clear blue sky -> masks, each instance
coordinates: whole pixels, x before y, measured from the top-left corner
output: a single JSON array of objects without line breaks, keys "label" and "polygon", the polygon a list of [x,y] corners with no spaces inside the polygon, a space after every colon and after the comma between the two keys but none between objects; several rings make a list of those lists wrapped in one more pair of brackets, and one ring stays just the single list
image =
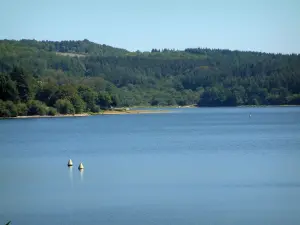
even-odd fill
[{"label": "clear blue sky", "polygon": [[199,0],[79,0],[0,0],[1,7],[0,22],[0,39],[12,39],[61,40],[81,40],[85,38],[95,42],[133,50],[140,50],[145,51],[154,48],[168,48],[183,49],[187,47],[203,47],[288,53],[300,53],[300,0]]}]

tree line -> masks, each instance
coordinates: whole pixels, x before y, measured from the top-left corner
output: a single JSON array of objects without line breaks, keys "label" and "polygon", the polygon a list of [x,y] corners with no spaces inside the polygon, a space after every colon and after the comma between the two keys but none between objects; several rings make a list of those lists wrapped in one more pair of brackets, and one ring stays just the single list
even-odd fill
[{"label": "tree line", "polygon": [[90,112],[97,113],[102,109],[106,109],[118,105],[118,97],[104,90],[97,91],[88,86],[83,82],[78,84],[74,83],[64,83],[60,85],[50,80],[45,81],[34,78],[32,75],[25,73],[22,68],[15,67],[10,74],[1,74],[0,87],[0,93],[1,97],[0,104],[0,117],[7,117],[39,115],[56,115],[57,113],[62,114],[79,114],[85,112]]},{"label": "tree line", "polygon": [[130,52],[126,50],[105,45],[99,45],[88,40],[78,41],[64,41],[60,42],[25,40],[18,41],[8,40],[0,40],[0,101],[1,116],[60,114],[72,113],[93,112],[117,106],[165,106],[197,104],[199,106],[228,106],[251,105],[300,105],[300,55],[294,54],[288,55],[241,51],[232,51],[224,49],[190,48],[182,51],[172,49],[153,49],[148,52]]}]

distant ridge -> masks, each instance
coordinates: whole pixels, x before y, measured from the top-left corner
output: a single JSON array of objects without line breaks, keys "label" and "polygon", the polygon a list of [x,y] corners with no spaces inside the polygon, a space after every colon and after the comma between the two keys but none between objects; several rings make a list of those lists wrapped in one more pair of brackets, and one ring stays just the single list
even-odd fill
[{"label": "distant ridge", "polygon": [[[97,107],[104,108],[115,106],[175,106],[179,105],[218,106],[267,105],[300,105],[300,54],[294,54],[289,55],[246,51],[234,51],[223,49],[195,48],[188,48],[184,50],[164,49],[153,49],[149,52],[131,51],[102,44],[97,44],[86,39],[77,41],[40,41],[23,39],[21,40],[0,40],[0,95],[3,102],[12,101],[12,104],[27,103],[32,100],[37,100],[42,102],[48,107],[56,108],[56,100],[62,100],[59,105],[78,107],[75,105],[80,103],[83,108],[83,112],[98,111]],[[12,106],[10,102],[1,114],[10,111]],[[65,100],[71,101],[70,105]]]}]

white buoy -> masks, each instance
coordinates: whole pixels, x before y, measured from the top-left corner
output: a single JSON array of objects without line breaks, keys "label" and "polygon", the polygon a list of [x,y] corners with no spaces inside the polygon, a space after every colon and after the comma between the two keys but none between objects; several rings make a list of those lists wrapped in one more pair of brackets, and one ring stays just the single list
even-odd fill
[{"label": "white buoy", "polygon": [[84,168],[83,164],[81,162],[78,167],[79,170],[83,170]]},{"label": "white buoy", "polygon": [[71,159],[69,159],[68,164],[69,167],[73,166],[73,163]]}]

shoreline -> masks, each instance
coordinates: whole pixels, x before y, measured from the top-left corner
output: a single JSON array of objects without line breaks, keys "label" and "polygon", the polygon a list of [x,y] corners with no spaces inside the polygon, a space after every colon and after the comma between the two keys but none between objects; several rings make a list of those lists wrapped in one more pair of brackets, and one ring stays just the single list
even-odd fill
[{"label": "shoreline", "polygon": [[177,108],[199,108],[199,105],[198,107],[195,103],[194,105],[185,105],[181,106],[177,105],[163,106],[146,106],[148,105],[142,106],[132,106],[128,108],[135,109],[140,109],[142,108],[151,109],[149,110],[154,109],[162,109]]},{"label": "shoreline", "polygon": [[70,117],[85,117],[90,115],[87,113],[82,113],[80,114],[58,114],[53,116],[51,115],[39,115],[25,116],[9,117],[5,117],[2,119],[19,119],[36,118],[53,118]]},{"label": "shoreline", "polygon": [[97,113],[91,113],[71,114],[58,114],[53,116],[49,115],[38,115],[26,116],[8,117],[4,117],[0,118],[1,119],[21,119],[40,118],[62,118],[67,117],[65,118],[76,117],[84,117],[102,115],[121,115],[140,114],[154,114],[167,113],[170,111],[164,110],[126,110],[122,111],[118,110],[107,110]]},{"label": "shoreline", "polygon": [[134,114],[154,114],[167,113],[170,111],[166,110],[128,110],[124,111],[112,110],[106,110],[108,111],[101,112],[98,114],[95,115],[117,115]]},{"label": "shoreline", "polygon": [[[130,110],[105,110],[98,113],[92,113],[70,114],[58,114],[53,116],[51,115],[36,115],[28,116],[6,117],[0,117],[0,121],[2,119],[20,119],[41,118],[62,118],[67,117],[65,118],[74,117],[82,117],[102,115],[121,115],[148,114],[154,114],[169,113],[171,108],[175,109],[182,108],[180,109],[187,108],[216,108],[220,107],[225,108],[259,108],[280,107],[300,107],[300,105],[252,105],[230,106],[204,106],[186,105],[188,106],[174,107],[151,107],[147,109],[134,109],[137,108],[143,108],[141,107],[133,107],[132,106]],[[164,109],[164,108],[168,108],[169,109]]]}]

